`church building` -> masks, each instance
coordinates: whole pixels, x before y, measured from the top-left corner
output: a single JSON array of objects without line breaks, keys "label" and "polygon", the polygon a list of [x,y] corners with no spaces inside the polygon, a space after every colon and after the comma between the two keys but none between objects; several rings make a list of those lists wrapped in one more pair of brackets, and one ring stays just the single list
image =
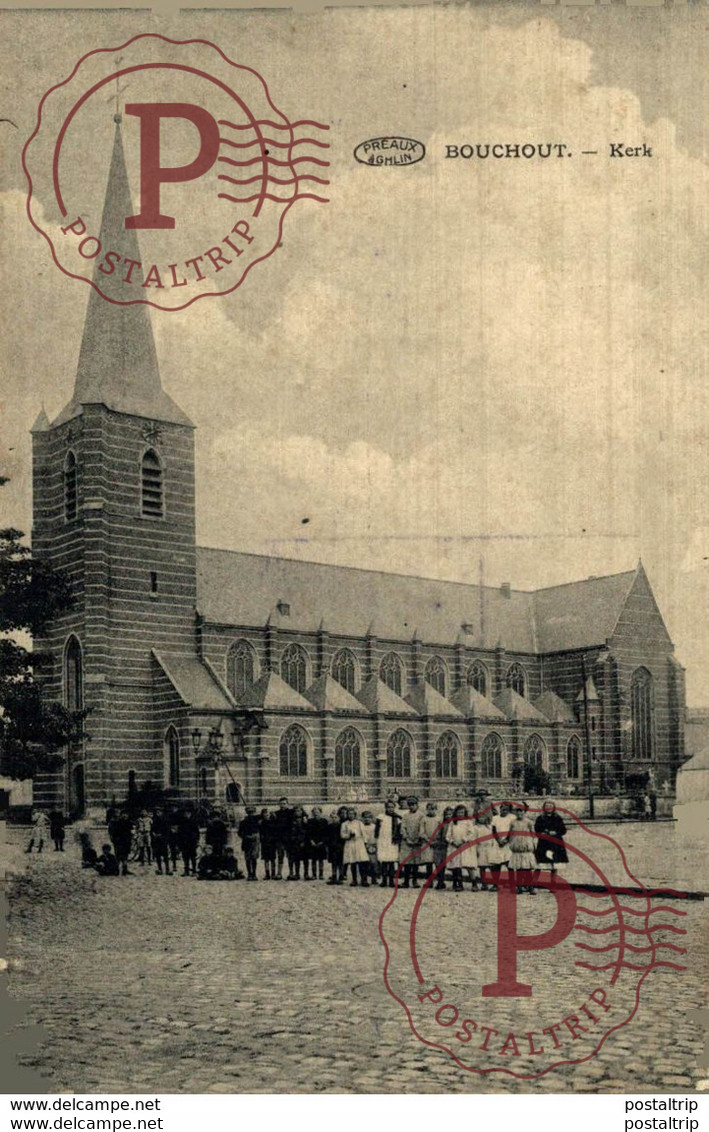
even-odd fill
[{"label": "church building", "polygon": [[[42,412],[33,427],[33,550],[72,578],[77,600],[36,645],[51,658],[42,673],[49,694],[71,708],[90,708],[84,739],[67,752],[66,768],[35,783],[35,801],[77,813],[129,796],[149,780],[188,800],[223,800],[240,795],[253,803],[382,799],[393,787],[429,798],[454,798],[483,788],[497,794],[518,786],[530,766],[559,794],[611,791],[650,773],[657,784],[672,784],[683,757],[684,676],[643,567],[531,592],[407,576],[197,547],[195,530],[194,425],[163,389],[147,307],[112,304],[91,289],[72,400],[51,423]],[[136,234],[122,226],[132,209],[118,124],[101,227],[102,247],[123,246],[126,257],[141,261]],[[101,281],[119,296],[120,279]]]}]

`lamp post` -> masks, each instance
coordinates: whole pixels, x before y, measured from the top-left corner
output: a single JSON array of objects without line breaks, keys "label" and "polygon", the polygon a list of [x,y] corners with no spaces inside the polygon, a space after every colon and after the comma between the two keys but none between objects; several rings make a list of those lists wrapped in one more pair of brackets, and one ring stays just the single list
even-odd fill
[{"label": "lamp post", "polygon": [[[215,772],[224,767],[235,789],[237,801],[245,805],[246,801],[242,787],[234,777],[229,762],[224,756],[225,737],[220,724],[210,728],[204,753],[212,758]],[[267,726],[260,714],[256,712],[250,712],[233,720],[233,728],[231,734],[232,747],[235,754],[243,756],[246,736],[256,728],[263,730]],[[202,732],[200,728],[194,728],[191,733],[191,740],[195,755],[199,754],[202,742]]]},{"label": "lamp post", "polygon": [[594,818],[595,814],[593,786],[593,777],[591,733],[589,713],[589,702],[588,695],[586,657],[584,653],[582,661],[583,701],[586,756],[586,769],[587,793],[590,818]]}]

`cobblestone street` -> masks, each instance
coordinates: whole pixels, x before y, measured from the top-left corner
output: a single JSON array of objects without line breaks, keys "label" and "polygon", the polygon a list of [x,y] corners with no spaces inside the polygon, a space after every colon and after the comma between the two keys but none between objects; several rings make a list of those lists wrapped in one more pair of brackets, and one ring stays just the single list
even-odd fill
[{"label": "cobblestone street", "polygon": [[[133,864],[134,877],[106,880],[81,870],[74,845],[66,855],[22,856],[16,830],[6,853],[11,874],[10,955],[12,996],[27,1003],[23,1027],[43,1025],[46,1039],[20,1062],[44,1074],[48,1091],[97,1092],[383,1092],[690,1091],[709,1073],[698,1066],[704,1039],[695,1011],[703,1005],[702,986],[707,968],[705,903],[685,901],[685,973],[658,969],[645,979],[637,1018],[609,1039],[591,1062],[554,1070],[538,1081],[482,1077],[459,1068],[447,1054],[425,1046],[412,1034],[401,1007],[387,994],[383,982],[384,951],[379,936],[379,918],[390,894],[380,889],[330,888],[321,883],[200,883],[191,878],[163,877]],[[626,847],[632,871],[647,884],[684,882],[703,873],[694,846],[676,843],[676,826],[668,823],[652,826],[603,827]],[[497,931],[494,893],[433,893],[439,937],[460,943],[461,917],[481,950],[494,952]],[[550,927],[552,898],[531,901],[527,933]],[[563,997],[565,970],[551,970],[539,1005]],[[396,898],[402,932],[416,894],[404,891]],[[451,946],[452,968],[461,949]]]}]

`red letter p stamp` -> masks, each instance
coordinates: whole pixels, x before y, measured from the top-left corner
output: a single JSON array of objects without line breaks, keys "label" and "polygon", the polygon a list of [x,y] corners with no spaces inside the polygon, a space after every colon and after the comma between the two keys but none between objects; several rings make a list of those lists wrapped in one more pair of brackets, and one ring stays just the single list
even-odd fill
[{"label": "red letter p stamp", "polygon": [[174,41],[157,34],[143,34],[114,49],[94,49],[79,60],[70,76],[51,88],[41,100],[37,123],[22,156],[29,183],[28,213],[31,223],[46,238],[57,266],[68,276],[85,279],[108,301],[122,305],[141,302],[166,310],[182,309],[201,297],[228,294],[240,285],[253,266],[271,256],[280,244],[285,217],[296,201],[327,203],[327,125],[309,118],[291,119],[275,105],[265,80],[252,68],[234,62],[207,40]]},{"label": "red letter p stamp", "polygon": [[[676,892],[646,889],[629,871],[623,850],[611,836],[583,824],[574,814],[560,811],[572,829],[564,847],[578,881],[570,882],[554,868],[472,868],[472,853],[484,859],[484,846],[496,838],[488,826],[468,823],[471,836],[464,842],[449,837],[447,856],[434,867],[411,905],[397,887],[379,922],[386,953],[384,979],[387,990],[403,1009],[414,1034],[426,1044],[446,1051],[463,1070],[483,1075],[500,1073],[525,1079],[538,1078],[557,1067],[592,1059],[610,1037],[636,1017],[643,981],[658,967],[683,971],[682,911],[670,903]],[[515,834],[537,842],[537,862],[553,858],[556,836],[536,836],[531,832]],[[477,874],[485,888],[472,898],[457,879],[465,873]],[[442,876],[454,877],[454,896],[438,897]],[[425,845],[401,864],[412,864]],[[430,842],[440,840],[441,826]]]}]

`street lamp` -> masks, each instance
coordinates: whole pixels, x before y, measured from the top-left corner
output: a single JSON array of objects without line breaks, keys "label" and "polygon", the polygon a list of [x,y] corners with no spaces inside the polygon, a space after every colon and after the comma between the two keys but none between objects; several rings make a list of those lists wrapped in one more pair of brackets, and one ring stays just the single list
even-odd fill
[{"label": "street lamp", "polygon": [[587,792],[589,811],[589,818],[594,818],[595,812],[593,786],[593,760],[590,719],[588,689],[587,661],[584,653],[582,660],[583,702],[584,724],[586,755],[586,770]]}]

